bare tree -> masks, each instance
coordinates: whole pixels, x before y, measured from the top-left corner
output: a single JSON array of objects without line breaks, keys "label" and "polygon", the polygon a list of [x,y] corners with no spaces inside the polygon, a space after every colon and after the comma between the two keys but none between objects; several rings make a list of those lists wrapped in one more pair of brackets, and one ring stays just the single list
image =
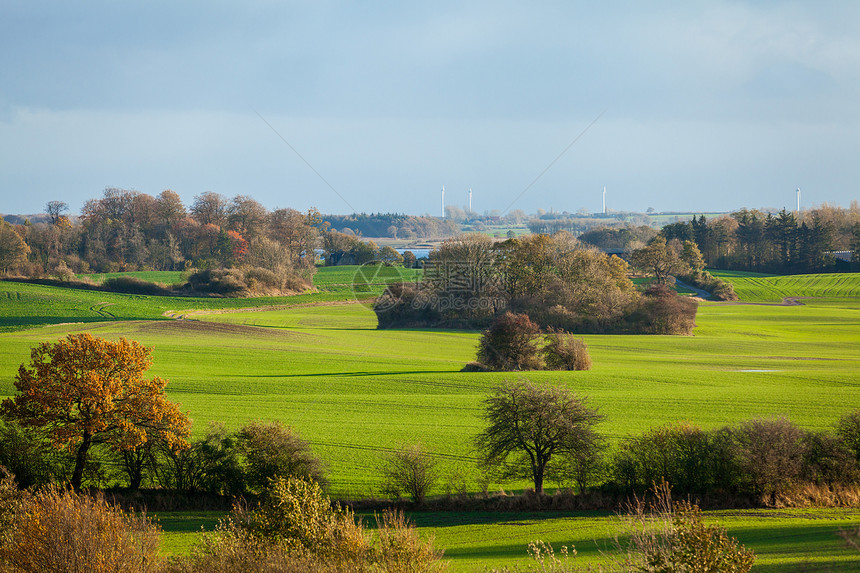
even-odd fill
[{"label": "bare tree", "polygon": [[402,491],[406,492],[415,503],[422,504],[427,492],[433,487],[439,476],[436,462],[420,443],[402,447],[386,457],[383,469],[384,485],[385,492],[398,497]]},{"label": "bare tree", "polygon": [[58,201],[49,201],[46,205],[46,212],[51,218],[51,222],[55,225],[59,222],[60,218],[63,214],[69,210],[68,204],[62,201]]},{"label": "bare tree", "polygon": [[527,381],[506,382],[496,389],[495,393],[486,399],[484,417],[488,424],[487,428],[476,437],[476,444],[485,464],[498,470],[502,477],[533,479],[535,493],[542,493],[545,474],[558,471],[549,464],[555,459],[597,450],[600,446],[600,438],[593,428],[603,417],[582,398],[562,387],[533,384]]}]

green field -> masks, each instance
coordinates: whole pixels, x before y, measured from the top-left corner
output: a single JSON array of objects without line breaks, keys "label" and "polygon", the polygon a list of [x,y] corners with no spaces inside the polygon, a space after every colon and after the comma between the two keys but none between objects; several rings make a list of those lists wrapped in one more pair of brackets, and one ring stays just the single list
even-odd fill
[{"label": "green field", "polygon": [[[278,419],[297,428],[329,466],[332,495],[348,498],[380,494],[378,467],[383,452],[404,443],[419,441],[438,455],[445,477],[435,493],[443,493],[446,483],[464,479],[473,491],[478,489],[471,438],[481,427],[481,401],[506,374],[458,372],[474,356],[478,333],[457,331],[375,330],[375,315],[344,289],[349,270],[339,267],[317,276],[341,287],[324,293],[265,299],[198,299],[175,297],[145,297],[0,282],[0,362],[0,395],[10,395],[15,372],[36,343],[83,330],[111,338],[127,335],[153,348],[153,373],[169,379],[168,394],[191,414],[198,435],[210,421],[222,421],[232,428],[252,419]],[[853,295],[857,275],[822,275],[799,282],[774,282],[787,290],[793,285],[834,298],[805,300],[803,306],[701,304],[694,336],[585,336],[595,366],[588,372],[529,372],[528,378],[564,384],[585,395],[607,418],[600,428],[613,442],[663,423],[686,420],[710,429],[758,416],[785,415],[808,429],[828,429],[843,412],[860,405],[860,293]],[[527,541],[539,537],[556,543],[605,537],[608,517],[453,514],[416,514],[415,519],[432,531],[457,562],[493,559],[505,560],[524,551]],[[822,559],[844,559],[834,529],[860,520],[854,511],[823,517],[800,517],[774,512],[720,516],[735,534],[773,550],[773,561],[759,570],[794,570],[784,562],[793,551],[796,564],[816,551]],[[189,520],[178,514],[172,522],[172,546],[180,550],[190,540]],[[490,490],[521,488],[525,483],[495,483]],[[163,312],[170,310],[195,320],[170,320]],[[731,282],[769,277],[731,277]]]}]

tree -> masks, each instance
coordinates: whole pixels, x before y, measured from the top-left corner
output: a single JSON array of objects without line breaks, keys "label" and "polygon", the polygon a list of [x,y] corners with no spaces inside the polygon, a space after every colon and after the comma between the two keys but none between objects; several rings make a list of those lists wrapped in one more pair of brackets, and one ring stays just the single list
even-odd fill
[{"label": "tree", "polygon": [[704,269],[705,263],[701,252],[695,242],[686,239],[683,243],[683,250],[680,256],[681,260],[690,267],[691,273],[699,273]]},{"label": "tree", "polygon": [[66,448],[74,453],[75,461],[71,484],[76,490],[80,489],[83,472],[92,445],[105,444],[119,451],[132,450],[152,439],[157,438],[173,446],[183,446],[189,433],[190,419],[165,397],[164,388],[167,381],[157,377],[147,380],[142,376],[151,364],[150,349],[124,338],[114,342],[84,334],[71,334],[55,343],[41,343],[31,351],[30,367],[21,364],[14,383],[19,393],[13,398],[7,398],[0,406],[0,413],[26,426],[43,428],[55,447]]},{"label": "tree", "polygon": [[669,276],[685,272],[689,267],[682,261],[674,250],[667,245],[666,239],[661,236],[657,236],[649,242],[647,246],[632,253],[631,260],[634,267],[649,273],[653,273],[658,283],[665,284]]},{"label": "tree", "polygon": [[269,484],[272,479],[279,478],[295,477],[324,483],[323,463],[311,452],[309,444],[290,428],[283,426],[278,420],[267,423],[256,421],[245,425],[236,433],[237,447],[243,460],[242,464],[246,484],[253,493],[263,491]]},{"label": "tree", "polygon": [[55,201],[49,201],[46,205],[46,213],[50,216],[52,224],[56,225],[65,212],[69,210],[68,204],[62,201],[53,200]]},{"label": "tree", "polygon": [[6,222],[0,216],[0,269],[4,272],[26,262],[30,249],[26,243],[16,231],[13,226]]},{"label": "tree", "polygon": [[194,197],[194,201],[190,210],[192,217],[202,225],[211,224],[220,227],[224,225],[227,219],[228,211],[228,203],[225,197],[217,193],[211,192],[206,192]]},{"label": "tree", "polygon": [[528,370],[540,369],[542,365],[540,354],[537,345],[541,338],[540,329],[526,314],[507,313],[495,319],[488,329],[484,331],[480,339],[477,357],[479,362],[492,370],[505,371]]},{"label": "tree", "polygon": [[585,398],[581,398],[562,387],[533,384],[527,381],[507,382],[496,389],[495,393],[486,399],[484,417],[488,424],[487,428],[476,437],[476,445],[485,464],[498,469],[503,477],[529,478],[533,480],[535,493],[542,494],[545,475],[555,471],[550,462],[554,459],[580,455],[584,452],[593,451],[600,446],[600,439],[593,427],[603,418],[595,409],[588,406]]},{"label": "tree", "polygon": [[430,488],[434,485],[439,476],[435,461],[426,451],[421,444],[415,444],[397,449],[386,457],[383,471],[385,492],[398,497],[401,491],[405,491],[415,503],[421,504]]}]

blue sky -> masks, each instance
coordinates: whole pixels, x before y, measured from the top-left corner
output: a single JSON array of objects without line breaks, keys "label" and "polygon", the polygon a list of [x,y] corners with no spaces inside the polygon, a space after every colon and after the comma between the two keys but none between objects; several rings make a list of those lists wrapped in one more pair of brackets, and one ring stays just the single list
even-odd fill
[{"label": "blue sky", "polygon": [[[860,2],[430,2],[223,2],[39,1],[3,0],[0,17],[0,213],[36,213],[50,200],[65,200],[74,211],[109,185],[154,194],[172,188],[189,204],[202,191],[252,195],[268,207],[319,208],[322,212],[383,211],[437,214],[442,184],[449,204],[464,205],[470,186],[476,211],[519,209],[600,210],[602,187],[607,186],[607,204],[614,209],[725,211],[743,207],[793,207],[796,187],[802,187],[804,204],[848,204],[860,194]],[[532,187],[527,186],[581,133],[581,137]]]}]

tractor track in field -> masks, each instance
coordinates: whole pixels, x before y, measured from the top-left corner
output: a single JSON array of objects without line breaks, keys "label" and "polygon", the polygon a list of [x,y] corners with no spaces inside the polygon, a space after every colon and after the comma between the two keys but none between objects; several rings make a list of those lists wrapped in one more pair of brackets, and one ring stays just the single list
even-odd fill
[{"label": "tractor track in field", "polygon": [[89,310],[99,315],[104,318],[109,319],[116,319],[117,317],[112,313],[104,309],[110,306],[112,306],[116,303],[100,302],[89,307]]}]

